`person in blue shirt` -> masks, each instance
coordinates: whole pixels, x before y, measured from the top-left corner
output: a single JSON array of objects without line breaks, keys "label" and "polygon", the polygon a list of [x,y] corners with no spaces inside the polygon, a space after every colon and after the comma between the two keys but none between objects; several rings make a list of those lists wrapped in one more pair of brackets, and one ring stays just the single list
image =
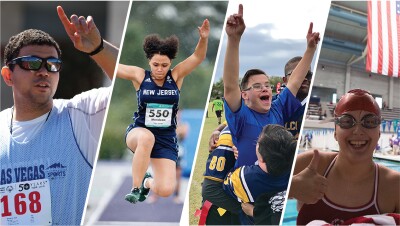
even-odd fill
[{"label": "person in blue shirt", "polygon": [[[128,126],[125,137],[127,146],[134,154],[132,162],[132,174],[133,178],[132,191],[124,197],[126,200],[132,203],[145,201],[150,189],[157,195],[163,197],[169,196],[174,192],[176,184],[176,163],[178,156],[178,149],[176,133],[176,116],[178,109],[179,97],[184,78],[189,74],[205,59],[207,50],[208,38],[210,30],[209,21],[206,19],[198,29],[200,37],[194,53],[171,69],[172,61],[176,56],[178,49],[178,39],[175,35],[165,39],[161,39],[158,35],[150,35],[145,38],[143,46],[144,51],[149,62],[150,70],[146,70],[139,67],[119,64],[117,77],[131,81],[137,93],[138,110],[134,114],[134,123]],[[154,180],[150,174],[146,172],[151,161],[154,174]]]},{"label": "person in blue shirt", "polygon": [[226,32],[228,36],[228,40],[223,73],[224,90],[226,117],[227,122],[232,134],[233,142],[240,152],[237,160],[235,164],[235,168],[245,165],[254,165],[258,159],[254,151],[257,138],[263,127],[268,124],[277,124],[284,125],[284,123],[301,105],[296,96],[305,78],[315,52],[319,39],[319,32],[312,32],[313,24],[310,24],[307,34],[307,48],[302,58],[296,67],[292,72],[286,88],[282,92],[276,100],[272,103],[272,92],[268,77],[265,72],[259,69],[248,70],[243,77],[239,87],[239,46],[241,37],[245,29],[245,24],[243,18],[243,6],[239,4],[239,11],[228,18],[226,26]]},{"label": "person in blue shirt", "polygon": [[[309,92],[311,82],[313,74],[310,69],[310,66],[300,88],[297,93],[296,98],[301,102],[301,106],[291,115],[285,123],[285,128],[292,133],[295,138],[298,139],[304,114]],[[293,71],[299,63],[302,58],[301,56],[297,56],[290,59],[286,64],[284,68],[284,75],[283,80],[284,84],[288,83],[290,77]],[[273,96],[272,101],[276,100],[279,94]],[[286,88],[286,85],[283,86]]]}]

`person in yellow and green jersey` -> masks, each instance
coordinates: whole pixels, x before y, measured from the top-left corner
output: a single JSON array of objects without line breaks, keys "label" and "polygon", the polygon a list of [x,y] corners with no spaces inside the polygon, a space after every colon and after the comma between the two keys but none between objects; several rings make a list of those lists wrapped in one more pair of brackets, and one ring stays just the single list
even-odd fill
[{"label": "person in yellow and green jersey", "polygon": [[221,123],[221,117],[223,110],[223,102],[219,96],[218,95],[214,101],[213,100],[212,106],[212,110],[213,112],[215,108],[215,113],[217,117],[218,121],[218,125],[222,124]]}]

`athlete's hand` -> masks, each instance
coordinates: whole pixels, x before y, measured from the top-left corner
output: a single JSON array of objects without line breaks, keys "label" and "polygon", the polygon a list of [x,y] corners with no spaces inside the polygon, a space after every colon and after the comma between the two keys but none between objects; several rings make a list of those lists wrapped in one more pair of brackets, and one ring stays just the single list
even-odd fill
[{"label": "athlete's hand", "polygon": [[313,32],[313,23],[311,22],[309,26],[309,27],[306,38],[307,40],[307,47],[315,50],[317,46],[319,41],[320,41],[319,32]]},{"label": "athlete's hand", "polygon": [[244,31],[246,26],[245,25],[243,17],[243,5],[239,3],[239,7],[237,15],[236,13],[228,17],[226,27],[226,32],[229,37],[231,37],[240,38]]},{"label": "athlete's hand", "polygon": [[209,36],[210,29],[210,25],[208,19],[205,19],[203,22],[203,23],[201,27],[198,27],[199,35],[202,38],[208,38]]},{"label": "athlete's hand", "polygon": [[294,198],[304,203],[309,204],[313,204],[323,197],[326,191],[327,191],[328,183],[327,179],[318,173],[317,170],[320,158],[318,150],[314,150],[314,154],[312,159],[309,165],[304,170],[297,174],[298,175],[293,176],[290,189],[289,197]]},{"label": "athlete's hand", "polygon": [[253,217],[254,205],[253,205],[249,203],[242,203],[241,206],[243,211],[246,215],[251,216]]},{"label": "athlete's hand", "polygon": [[220,131],[216,130],[211,134],[209,141],[209,152],[213,151],[217,146],[216,145],[218,141],[219,137]]},{"label": "athlete's hand", "polygon": [[237,159],[239,154],[239,152],[236,146],[233,146],[232,149],[233,150],[235,159]]},{"label": "athlete's hand", "polygon": [[101,36],[99,31],[94,22],[93,18],[89,15],[86,20],[86,18],[82,16],[78,17],[78,16],[74,14],[70,16],[70,21],[61,6],[57,6],[57,12],[60,19],[67,33],[74,45],[76,49],[84,52],[89,53],[93,51],[100,45],[101,41]]}]

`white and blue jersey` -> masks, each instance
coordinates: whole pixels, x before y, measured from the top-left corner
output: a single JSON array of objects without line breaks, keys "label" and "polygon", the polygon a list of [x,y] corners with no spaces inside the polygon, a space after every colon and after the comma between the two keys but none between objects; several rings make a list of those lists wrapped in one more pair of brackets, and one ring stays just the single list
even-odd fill
[{"label": "white and blue jersey", "polygon": [[275,101],[272,102],[270,110],[266,113],[259,113],[249,108],[245,105],[243,99],[242,101],[240,109],[235,112],[231,111],[227,103],[225,101],[226,119],[232,135],[234,145],[239,149],[239,155],[235,164],[235,168],[246,165],[253,165],[257,162],[256,147],[257,140],[264,126],[270,124],[278,124],[283,126],[297,109],[301,107],[301,103],[295,98],[289,89],[284,89]]},{"label": "white and blue jersey", "polygon": [[28,142],[18,142],[11,137],[9,125],[11,118],[5,116],[12,114],[11,109],[1,112],[0,117],[0,192],[2,199],[2,223],[18,222],[20,224],[39,224],[76,225],[80,224],[92,171],[92,166],[81,151],[75,136],[69,111],[64,102],[55,102],[47,120],[40,131]]},{"label": "white and blue jersey", "polygon": [[151,77],[151,72],[146,70],[144,78],[137,93],[138,110],[135,112],[133,117],[134,123],[127,128],[127,134],[132,128],[141,127],[149,129],[155,136],[155,142],[151,156],[153,158],[166,158],[175,161],[177,160],[177,156],[178,148],[176,134],[176,127],[177,123],[176,116],[178,111],[178,107],[180,92],[173,78],[170,70],[168,71],[163,86],[158,86]]},{"label": "white and blue jersey", "polygon": [[[35,225],[80,225],[94,162],[103,121],[110,94],[110,88],[100,88],[84,92],[69,100],[54,100],[52,109],[47,118],[46,114],[30,121],[18,122],[12,120],[12,108],[0,112],[0,209],[2,213],[0,226],[10,224]],[[44,119],[38,122],[40,118]]]}]

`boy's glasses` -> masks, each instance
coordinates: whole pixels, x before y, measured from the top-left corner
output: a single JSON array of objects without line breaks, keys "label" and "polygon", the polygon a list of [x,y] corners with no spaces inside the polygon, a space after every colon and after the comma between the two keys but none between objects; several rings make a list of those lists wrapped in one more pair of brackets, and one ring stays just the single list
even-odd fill
[{"label": "boy's glasses", "polygon": [[371,129],[378,127],[381,123],[381,118],[378,116],[371,114],[369,114],[363,117],[360,122],[357,122],[354,117],[350,115],[345,114],[343,115],[335,118],[335,124],[339,125],[342,129],[349,129],[353,127],[357,124],[361,124],[364,128]]},{"label": "boy's glasses", "polygon": [[15,64],[19,65],[22,69],[26,70],[30,70],[37,71],[44,65],[47,71],[50,72],[59,72],[61,69],[62,63],[61,59],[55,58],[56,57],[43,58],[35,56],[24,56],[13,59],[6,64],[9,65],[15,65]]},{"label": "boy's glasses", "polygon": [[243,91],[247,91],[251,89],[253,89],[255,91],[262,91],[262,90],[264,87],[268,89],[271,89],[271,86],[269,84],[265,84],[265,85],[258,83],[256,83],[251,86],[245,89],[243,89]]}]

